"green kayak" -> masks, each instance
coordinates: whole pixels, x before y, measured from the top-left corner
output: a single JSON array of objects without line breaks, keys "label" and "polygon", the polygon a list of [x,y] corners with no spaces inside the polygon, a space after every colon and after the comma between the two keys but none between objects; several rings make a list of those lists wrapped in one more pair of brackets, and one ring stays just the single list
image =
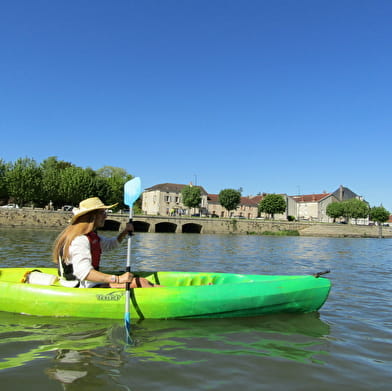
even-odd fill
[{"label": "green kayak", "polygon": [[[286,276],[282,275],[253,275],[218,273],[182,272],[137,272],[135,274],[165,286],[158,288],[141,288],[131,289],[131,317],[135,319],[218,318],[252,316],[282,312],[310,312],[317,311],[327,299],[331,285],[330,280],[309,275]],[[0,311],[42,316],[120,319],[124,318],[125,291],[120,289],[96,288],[86,289],[63,287],[58,280],[49,285],[21,282],[31,269],[23,268],[0,268]],[[39,268],[45,277],[57,276],[57,268]]]}]

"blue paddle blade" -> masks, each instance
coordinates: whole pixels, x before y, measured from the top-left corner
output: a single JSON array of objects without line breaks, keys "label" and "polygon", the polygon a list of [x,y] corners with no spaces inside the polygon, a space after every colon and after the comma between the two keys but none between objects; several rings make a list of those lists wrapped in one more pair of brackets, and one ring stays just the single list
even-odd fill
[{"label": "blue paddle blade", "polygon": [[124,188],[124,203],[131,208],[136,200],[138,199],[142,191],[141,186],[141,181],[139,177],[136,177],[131,180],[125,183]]}]

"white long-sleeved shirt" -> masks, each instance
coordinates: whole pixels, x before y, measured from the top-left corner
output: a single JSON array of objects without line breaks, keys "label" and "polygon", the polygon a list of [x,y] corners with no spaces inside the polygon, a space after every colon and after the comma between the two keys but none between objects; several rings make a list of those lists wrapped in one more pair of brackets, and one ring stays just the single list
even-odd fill
[{"label": "white long-sleeved shirt", "polygon": [[[86,280],[86,278],[90,271],[94,269],[92,265],[92,259],[89,238],[85,235],[80,235],[73,240],[69,249],[69,257],[65,260],[66,264],[73,264],[73,272],[75,276],[80,282],[80,287],[85,288],[91,288],[99,283]],[[100,243],[102,252],[119,247],[119,243],[117,237],[107,238],[100,236]]]}]

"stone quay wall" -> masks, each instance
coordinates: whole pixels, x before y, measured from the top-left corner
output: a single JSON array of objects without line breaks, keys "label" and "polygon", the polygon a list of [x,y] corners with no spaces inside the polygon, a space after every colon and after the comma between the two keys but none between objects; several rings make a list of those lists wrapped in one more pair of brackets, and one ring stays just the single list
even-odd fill
[{"label": "stone quay wall", "polygon": [[[156,232],[155,227],[166,224],[176,227],[173,232],[180,233],[183,226],[188,225],[193,225],[200,228],[198,232],[202,234],[261,234],[265,232],[298,231],[301,236],[336,237],[356,237],[360,238],[371,237],[379,237],[379,227],[349,224],[340,224],[304,222],[268,221],[260,220],[209,218],[196,218],[137,215],[133,217],[133,221],[143,224],[149,228],[145,232]],[[60,211],[51,211],[27,208],[14,209],[0,208],[0,227],[9,228],[48,229],[62,230],[69,223],[72,213]],[[128,220],[128,214],[109,214],[107,221],[115,223],[114,227],[124,226]],[[382,236],[386,238],[392,238],[392,227],[382,226]]]}]

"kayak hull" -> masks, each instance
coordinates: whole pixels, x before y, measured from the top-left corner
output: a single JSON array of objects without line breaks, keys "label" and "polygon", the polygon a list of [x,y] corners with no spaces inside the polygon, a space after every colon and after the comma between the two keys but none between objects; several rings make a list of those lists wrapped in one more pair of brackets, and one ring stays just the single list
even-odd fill
[{"label": "kayak hull", "polygon": [[[131,318],[152,319],[210,318],[244,317],[283,312],[310,312],[317,311],[327,299],[331,286],[329,279],[310,276],[277,276],[216,273],[180,272],[138,272],[137,274],[164,286],[159,288],[141,288],[131,289]],[[0,272],[0,311],[42,316],[123,319],[126,297],[125,290],[105,288],[93,288],[87,289],[62,287],[58,282],[51,286],[21,283],[23,276],[32,269],[20,268],[2,268]],[[57,268],[39,268],[44,273],[57,275]]]}]

